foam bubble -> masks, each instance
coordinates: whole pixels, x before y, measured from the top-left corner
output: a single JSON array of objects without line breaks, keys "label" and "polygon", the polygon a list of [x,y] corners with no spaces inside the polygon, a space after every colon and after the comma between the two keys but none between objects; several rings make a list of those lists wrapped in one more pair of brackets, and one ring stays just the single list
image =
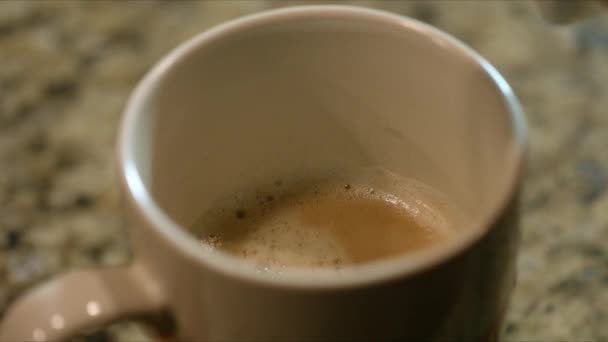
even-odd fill
[{"label": "foam bubble", "polygon": [[381,169],[366,169],[314,182],[275,182],[273,186],[249,193],[244,192],[233,196],[233,200],[223,201],[203,214],[194,227],[204,245],[244,258],[261,267],[261,272],[276,271],[285,267],[329,268],[340,269],[343,265],[365,262],[397,255],[435,244],[446,238],[454,231],[457,210],[446,210],[452,206],[441,193],[417,181],[400,177]]}]

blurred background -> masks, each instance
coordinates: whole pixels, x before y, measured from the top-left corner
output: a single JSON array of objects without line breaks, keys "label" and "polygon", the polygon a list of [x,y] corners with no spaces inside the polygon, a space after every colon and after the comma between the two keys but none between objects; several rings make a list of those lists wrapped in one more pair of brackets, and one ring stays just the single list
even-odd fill
[{"label": "blurred background", "polygon": [[[130,257],[127,229],[120,206],[114,156],[114,137],[125,101],[136,83],[155,62],[179,43],[216,24],[243,15],[277,7],[327,2],[263,0],[171,1],[0,1],[0,315],[23,290],[69,268],[126,263]],[[344,1],[338,3],[374,7],[416,18],[447,31],[476,49],[500,70],[519,96],[528,118],[530,138],[529,158],[523,195],[523,241],[518,265],[519,280],[503,332],[505,341],[608,341],[608,130],[608,14],[566,26],[554,26],[543,20],[532,1],[403,1],[383,1]],[[80,338],[87,341],[144,341],[150,338],[139,324],[125,322]]]}]

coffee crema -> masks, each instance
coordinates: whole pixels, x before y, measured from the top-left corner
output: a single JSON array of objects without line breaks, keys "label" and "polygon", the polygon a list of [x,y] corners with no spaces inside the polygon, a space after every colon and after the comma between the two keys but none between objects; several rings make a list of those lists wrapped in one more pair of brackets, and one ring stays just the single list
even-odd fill
[{"label": "coffee crema", "polygon": [[456,212],[444,195],[430,187],[414,180],[400,177],[383,170],[367,171],[320,181],[292,183],[275,182],[272,186],[263,187],[258,190],[238,194],[206,211],[195,224],[193,229],[205,248],[216,249],[253,262],[262,269],[275,270],[285,267],[324,268],[339,268],[345,265],[358,264],[401,255],[440,243],[454,233]]}]

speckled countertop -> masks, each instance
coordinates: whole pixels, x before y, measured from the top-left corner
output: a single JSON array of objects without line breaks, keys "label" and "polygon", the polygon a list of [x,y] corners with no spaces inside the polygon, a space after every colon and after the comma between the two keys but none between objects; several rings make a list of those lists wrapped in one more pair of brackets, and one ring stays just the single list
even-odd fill
[{"label": "speckled countertop", "polygon": [[[120,207],[112,148],[120,113],[130,90],[155,61],[183,40],[212,25],[248,13],[296,2],[253,1],[155,2],[0,1],[0,314],[22,290],[68,268],[125,263],[130,256],[126,227]],[[474,47],[495,64],[513,86],[527,112],[530,129],[530,149],[523,203],[523,242],[519,262],[519,280],[503,335],[506,341],[608,341],[608,191],[608,18],[600,18],[566,28],[551,27],[542,21],[529,1],[452,1],[434,2],[396,1],[352,2],[413,16],[444,29]],[[91,341],[147,339],[144,331],[135,323],[121,323],[85,338]]]}]

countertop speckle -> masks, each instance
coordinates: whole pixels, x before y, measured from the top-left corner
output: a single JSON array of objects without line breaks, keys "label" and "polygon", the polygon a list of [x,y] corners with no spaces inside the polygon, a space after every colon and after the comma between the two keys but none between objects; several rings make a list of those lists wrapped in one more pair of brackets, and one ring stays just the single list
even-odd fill
[{"label": "countertop speckle", "polygon": [[[114,140],[118,121],[129,92],[152,64],[180,42],[217,23],[268,8],[307,3],[287,1],[132,1],[126,2],[94,1],[9,1],[0,1],[0,313],[25,289],[69,268],[126,263],[130,257],[127,229],[120,206],[114,159]],[[503,73],[521,100],[528,117],[530,140],[529,159],[523,196],[523,241],[518,265],[519,279],[503,334],[505,341],[608,341],[608,129],[608,17],[600,17],[566,27],[556,27],[543,22],[531,1],[391,1],[348,2],[416,17],[449,32],[478,50]],[[89,341],[128,341],[149,339],[144,330],[135,323],[121,323],[83,339]]]}]

